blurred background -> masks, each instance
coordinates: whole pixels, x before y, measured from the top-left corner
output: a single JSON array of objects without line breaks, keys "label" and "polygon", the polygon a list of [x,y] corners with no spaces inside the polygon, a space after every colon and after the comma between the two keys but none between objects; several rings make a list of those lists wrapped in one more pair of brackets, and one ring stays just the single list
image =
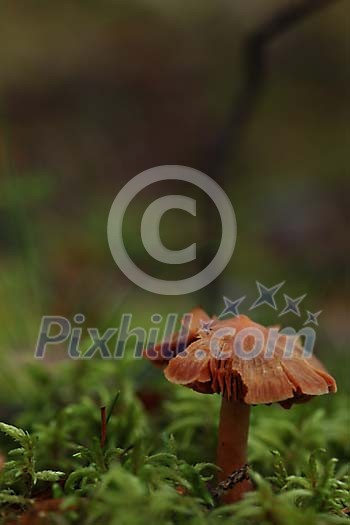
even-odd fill
[{"label": "blurred background", "polygon": [[[110,254],[106,232],[108,214],[114,198],[126,182],[145,169],[164,164],[181,164],[208,172],[212,152],[226,125],[242,83],[242,42],[287,1],[196,1],[122,0],[114,2],[88,0],[76,2],[2,2],[0,20],[0,244],[0,329],[1,397],[4,402],[16,394],[21,366],[32,362],[42,315],[63,315],[71,319],[78,311],[86,315],[86,326],[118,326],[122,312],[134,313],[134,326],[150,327],[152,313],[184,312],[200,303],[213,314],[223,310],[220,294],[233,299],[248,296],[240,311],[245,314],[257,296],[255,280],[268,286],[287,281],[278,296],[279,310],[284,307],[283,291],[292,297],[308,294],[302,305],[302,317],[285,316],[282,321],[299,329],[306,318],[306,308],[312,312],[323,311],[319,319],[317,349],[333,373],[336,368],[346,387],[349,332],[349,147],[350,87],[349,26],[350,6],[343,0],[295,25],[266,49],[266,78],[255,107],[227,150],[219,180],[234,204],[239,234],[231,262],[217,282],[197,294],[174,297],[157,296],[137,288],[121,273]],[[202,207],[196,218],[174,209],[162,220],[161,235],[165,245],[175,250],[196,242],[203,261],[221,240],[216,237],[217,211],[198,189],[182,184],[164,182],[150,186],[135,199],[124,223],[125,242],[131,256],[140,267],[159,278],[181,278],[194,274],[202,263],[166,268],[152,260],[141,243],[139,227],[143,211],[158,196],[181,192],[201,201]],[[277,323],[277,312],[263,306],[252,314],[256,321]],[[68,357],[55,348],[47,353],[46,366]]]}]

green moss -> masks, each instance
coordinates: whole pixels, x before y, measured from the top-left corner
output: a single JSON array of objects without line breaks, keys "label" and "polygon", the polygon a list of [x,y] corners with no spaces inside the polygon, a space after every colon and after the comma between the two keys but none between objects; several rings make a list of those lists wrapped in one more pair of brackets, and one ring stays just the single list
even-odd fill
[{"label": "green moss", "polygon": [[[277,406],[253,408],[249,447],[252,479],[257,489],[235,506],[218,507],[212,496],[215,489],[215,446],[220,397],[197,394],[187,389],[166,384],[161,373],[149,376],[149,363],[125,361],[114,366],[110,363],[95,361],[64,364],[49,372],[39,367],[29,367],[23,381],[26,394],[25,410],[19,411],[12,422],[21,428],[1,423],[0,428],[4,435],[2,446],[10,451],[14,441],[19,447],[9,452],[6,464],[0,473],[0,506],[3,523],[10,516],[18,516],[43,494],[60,499],[60,509],[51,515],[52,523],[73,524],[135,525],[148,522],[164,524],[278,524],[282,525],[348,523],[344,509],[350,506],[348,473],[349,449],[349,417],[346,395],[326,396],[286,412]],[[110,408],[105,447],[100,446],[100,408],[103,404]],[[141,401],[151,392],[156,401],[153,406]]]}]

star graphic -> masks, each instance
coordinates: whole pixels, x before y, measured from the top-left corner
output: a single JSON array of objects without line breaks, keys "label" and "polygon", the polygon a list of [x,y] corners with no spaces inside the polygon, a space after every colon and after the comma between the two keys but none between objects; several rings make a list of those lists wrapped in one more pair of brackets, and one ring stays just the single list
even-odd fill
[{"label": "star graphic", "polygon": [[209,333],[211,329],[212,323],[213,325],[214,320],[205,321],[201,320],[200,321],[200,331],[202,332]]},{"label": "star graphic", "polygon": [[306,311],[308,316],[306,321],[305,321],[304,325],[311,323],[316,324],[314,325],[318,326],[318,320],[317,320],[322,311],[319,311],[315,313],[311,313],[309,310]]},{"label": "star graphic", "polygon": [[308,294],[305,294],[295,299],[290,298],[288,295],[284,294],[285,302],[286,300],[286,305],[285,307],[279,315],[280,316],[281,316],[289,312],[291,312],[300,317],[301,313],[300,315],[299,305],[303,300],[306,296]]},{"label": "star graphic", "polygon": [[219,316],[219,318],[228,314],[233,314],[234,316],[238,316],[240,315],[238,309],[241,303],[245,300],[246,296],[244,296],[234,301],[232,301],[226,297],[223,297],[224,303],[225,303],[225,307],[224,309]]},{"label": "star graphic", "polygon": [[256,280],[256,284],[259,292],[259,296],[249,309],[251,310],[261,305],[266,304],[276,310],[277,308],[276,302],[274,297],[276,294],[285,283],[284,281],[270,288],[268,288]]}]

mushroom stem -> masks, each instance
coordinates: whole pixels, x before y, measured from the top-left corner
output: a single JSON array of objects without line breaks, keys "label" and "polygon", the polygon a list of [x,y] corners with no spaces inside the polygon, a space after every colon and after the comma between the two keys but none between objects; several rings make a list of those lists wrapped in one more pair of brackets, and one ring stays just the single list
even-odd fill
[{"label": "mushroom stem", "polygon": [[[240,469],[246,464],[247,456],[247,443],[249,427],[250,406],[244,403],[223,397],[221,406],[217,455],[217,464],[222,469],[219,475],[221,481],[225,480],[236,470]],[[249,480],[244,480],[236,485],[233,489],[229,490],[221,499],[226,503],[232,503],[240,500],[245,492],[251,489],[251,484]]]}]

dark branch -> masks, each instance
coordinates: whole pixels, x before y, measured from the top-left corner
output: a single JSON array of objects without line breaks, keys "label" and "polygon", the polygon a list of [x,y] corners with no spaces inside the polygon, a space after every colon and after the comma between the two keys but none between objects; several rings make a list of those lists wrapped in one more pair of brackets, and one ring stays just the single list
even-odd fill
[{"label": "dark branch", "polygon": [[[298,23],[316,13],[322,9],[337,2],[339,0],[306,0],[292,3],[276,12],[264,23],[244,39],[242,47],[242,79],[241,86],[232,104],[225,127],[217,139],[210,154],[207,166],[207,173],[224,188],[225,165],[228,157],[234,161],[238,158],[237,154],[244,131],[249,122],[261,95],[266,77],[266,48],[279,37],[295,27]],[[200,296],[200,301],[204,305],[209,302],[209,294],[211,308],[219,298],[219,277],[210,288],[210,292],[207,288]],[[204,213],[203,239],[211,238],[215,239],[220,237],[221,231],[217,232],[213,231],[211,215]],[[200,262],[201,268],[205,267],[211,262],[213,255],[209,248]]]},{"label": "dark branch", "polygon": [[252,33],[244,39],[242,51],[242,62],[243,76],[241,88],[233,103],[226,126],[214,146],[213,155],[209,170],[213,179],[220,180],[222,176],[221,172],[225,163],[226,157],[230,151],[232,157],[233,150],[228,147],[233,143],[233,149],[237,146],[243,130],[247,124],[259,98],[266,77],[265,56],[266,49],[274,40],[290,30],[299,22],[305,19],[329,5],[336,3],[339,0],[307,0],[303,2],[296,2],[275,13],[265,22]]}]

